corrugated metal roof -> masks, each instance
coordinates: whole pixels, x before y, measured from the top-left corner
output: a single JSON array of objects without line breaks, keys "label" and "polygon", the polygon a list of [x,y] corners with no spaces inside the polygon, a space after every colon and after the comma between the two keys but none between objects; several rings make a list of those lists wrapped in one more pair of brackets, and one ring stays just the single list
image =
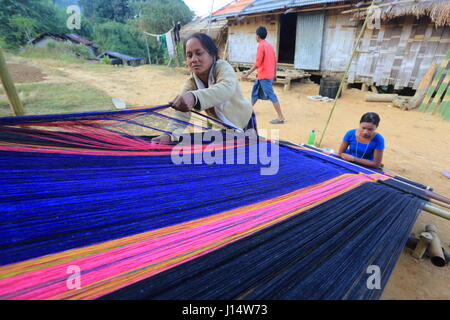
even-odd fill
[{"label": "corrugated metal roof", "polygon": [[[242,0],[230,5],[214,13],[214,18],[223,18],[233,16],[237,14],[241,15],[245,15],[257,13],[268,12],[283,9],[319,4],[335,3],[339,2],[343,2],[346,0],[278,0],[256,0],[252,1]],[[244,3],[249,3],[245,8]],[[239,3],[239,7],[232,7],[238,5]]]},{"label": "corrugated metal roof", "polygon": [[339,2],[343,2],[346,0],[294,0],[294,5],[297,6],[302,6],[318,4],[335,3]]},{"label": "corrugated metal roof", "polygon": [[112,51],[108,50],[105,50],[99,57],[103,56],[103,55],[107,54],[110,56],[124,60],[129,61],[144,59],[146,58],[142,57],[132,57],[127,55]]},{"label": "corrugated metal roof", "polygon": [[73,34],[59,34],[55,33],[45,32],[46,33],[42,33],[35,38],[34,38],[27,42],[27,44],[33,44],[41,40],[42,38],[47,37],[51,37],[56,39],[67,40],[88,46],[90,46],[98,48],[98,46],[88,39],[77,34],[71,33]]},{"label": "corrugated metal roof", "polygon": [[254,0],[239,0],[233,3],[232,3],[217,11],[213,12],[213,16],[231,15],[234,14],[238,13],[242,11],[254,2],[256,1]]},{"label": "corrugated metal roof", "polygon": [[253,4],[245,9],[242,13],[243,14],[249,14],[256,13],[265,12],[282,9],[291,7],[295,4],[293,0],[283,0],[279,1],[269,0],[256,0]]}]

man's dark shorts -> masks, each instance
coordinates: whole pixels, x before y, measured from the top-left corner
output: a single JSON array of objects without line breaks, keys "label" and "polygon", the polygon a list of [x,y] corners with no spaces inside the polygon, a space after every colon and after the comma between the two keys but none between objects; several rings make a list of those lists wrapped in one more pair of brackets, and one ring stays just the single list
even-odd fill
[{"label": "man's dark shorts", "polygon": [[252,91],[252,104],[257,103],[255,102],[259,99],[264,100],[269,100],[273,102],[278,102],[278,98],[274,92],[272,82],[273,84],[273,79],[259,79],[255,80],[254,85]]}]

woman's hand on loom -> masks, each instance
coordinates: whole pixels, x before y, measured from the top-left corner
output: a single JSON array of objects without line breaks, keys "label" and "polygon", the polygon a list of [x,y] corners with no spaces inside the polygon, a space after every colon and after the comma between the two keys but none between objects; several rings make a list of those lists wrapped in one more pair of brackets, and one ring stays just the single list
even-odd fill
[{"label": "woman's hand on loom", "polygon": [[355,158],[355,157],[351,155],[346,153],[342,153],[341,156],[341,158],[345,160],[350,162],[354,162]]},{"label": "woman's hand on loom", "polygon": [[195,104],[195,98],[193,94],[189,92],[183,94],[176,97],[173,101],[169,102],[175,110],[182,112],[188,112],[192,110]]}]

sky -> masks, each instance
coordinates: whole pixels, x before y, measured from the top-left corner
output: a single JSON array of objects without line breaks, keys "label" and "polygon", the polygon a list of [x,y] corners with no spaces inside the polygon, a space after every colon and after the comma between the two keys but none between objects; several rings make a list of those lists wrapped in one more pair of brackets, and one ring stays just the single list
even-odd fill
[{"label": "sky", "polygon": [[198,16],[202,16],[202,17],[206,16],[210,14],[212,4],[214,3],[213,7],[213,11],[215,11],[219,9],[232,2],[234,2],[231,0],[184,0],[187,6],[191,8]]}]

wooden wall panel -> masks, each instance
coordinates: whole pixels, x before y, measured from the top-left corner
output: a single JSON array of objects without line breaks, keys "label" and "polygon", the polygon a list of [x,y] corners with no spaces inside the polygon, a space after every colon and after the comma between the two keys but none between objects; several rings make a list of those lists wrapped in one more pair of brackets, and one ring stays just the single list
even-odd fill
[{"label": "wooden wall panel", "polygon": [[260,17],[246,18],[238,22],[230,21],[229,30],[229,61],[237,63],[254,63],[256,58],[257,43],[255,37],[257,28],[262,25],[266,27],[268,31],[268,35],[266,40],[272,44],[278,54],[278,49],[279,21],[278,16],[258,16]]},{"label": "wooden wall panel", "polygon": [[344,72],[348,64],[352,50],[358,23],[349,19],[349,16],[341,15],[336,11],[327,11],[325,18],[322,51],[321,66],[321,70],[324,70],[336,72]]}]

